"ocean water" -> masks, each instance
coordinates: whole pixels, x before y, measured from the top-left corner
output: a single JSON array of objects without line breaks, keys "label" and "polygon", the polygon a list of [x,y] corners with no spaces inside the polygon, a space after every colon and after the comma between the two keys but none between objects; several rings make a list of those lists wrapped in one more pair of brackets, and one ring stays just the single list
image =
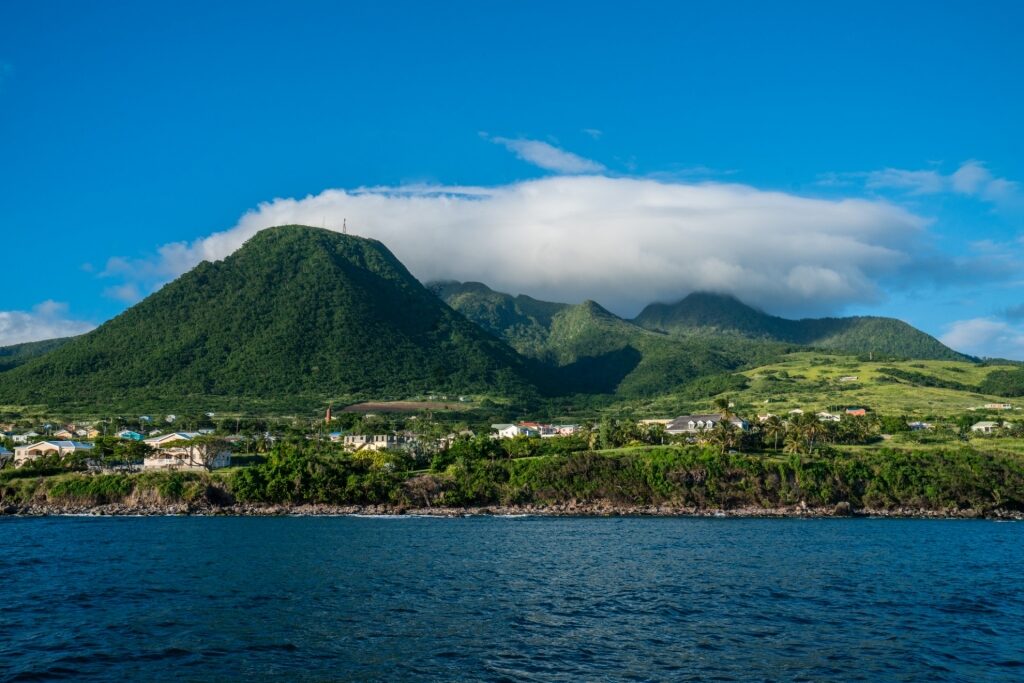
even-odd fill
[{"label": "ocean water", "polygon": [[5,518],[0,521],[0,680],[251,681],[408,680],[573,681],[719,680],[1024,681],[1024,524],[979,521],[518,518],[306,518]]}]

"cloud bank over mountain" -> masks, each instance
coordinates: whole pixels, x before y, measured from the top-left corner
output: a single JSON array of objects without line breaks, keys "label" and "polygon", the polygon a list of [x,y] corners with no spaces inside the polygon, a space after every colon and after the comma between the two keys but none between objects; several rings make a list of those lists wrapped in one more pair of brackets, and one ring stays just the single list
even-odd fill
[{"label": "cloud bank over mountain", "polygon": [[88,332],[96,326],[92,323],[73,319],[68,316],[68,307],[65,303],[48,300],[35,306],[29,311],[0,311],[0,346],[10,345],[39,340],[70,336]]},{"label": "cloud bank over mountain", "polygon": [[[921,270],[919,244],[929,220],[882,200],[810,198],[737,184],[665,182],[646,179],[593,176],[559,176],[495,187],[418,185],[329,190],[299,199],[284,198],[266,202],[244,215],[235,227],[192,242],[165,244],[152,258],[140,260],[110,259],[105,274],[150,287],[180,274],[201,261],[223,259],[262,228],[294,222],[340,230],[345,219],[352,233],[381,240],[423,281],[438,279],[478,280],[505,291],[570,302],[593,298],[621,315],[633,315],[651,301],[674,301],[697,289],[729,293],[772,312],[791,315],[819,315],[881,300],[880,281],[906,270]],[[928,270],[935,267],[934,255],[929,255]]]}]

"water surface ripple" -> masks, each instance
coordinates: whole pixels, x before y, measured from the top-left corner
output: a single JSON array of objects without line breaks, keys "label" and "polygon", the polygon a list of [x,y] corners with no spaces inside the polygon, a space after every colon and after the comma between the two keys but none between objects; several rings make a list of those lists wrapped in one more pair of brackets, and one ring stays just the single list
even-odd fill
[{"label": "water surface ripple", "polygon": [[1024,680],[1024,524],[974,521],[511,518],[5,518],[0,520],[0,680],[296,681],[365,680],[614,681]]}]

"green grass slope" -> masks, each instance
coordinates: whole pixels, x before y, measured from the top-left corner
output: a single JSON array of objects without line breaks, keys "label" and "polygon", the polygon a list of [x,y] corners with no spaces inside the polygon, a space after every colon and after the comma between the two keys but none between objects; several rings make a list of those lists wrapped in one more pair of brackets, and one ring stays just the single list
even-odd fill
[{"label": "green grass slope", "polygon": [[529,390],[527,365],[513,350],[440,302],[380,242],[310,227],[286,226],[263,230],[232,255],[220,262],[205,262],[107,323],[47,354],[0,375],[0,403],[57,405],[113,403],[116,399],[167,401],[187,396],[222,397],[225,401],[280,398],[317,403],[328,399],[401,397],[426,390],[515,393]]},{"label": "green grass slope", "polygon": [[933,337],[897,319],[878,317],[854,317],[790,320],[767,314],[743,303],[731,296],[706,293],[694,293],[675,304],[650,304],[633,322],[644,328],[672,334],[689,336],[730,334],[756,339],[764,339],[848,353],[928,360],[972,360],[947,347]]}]

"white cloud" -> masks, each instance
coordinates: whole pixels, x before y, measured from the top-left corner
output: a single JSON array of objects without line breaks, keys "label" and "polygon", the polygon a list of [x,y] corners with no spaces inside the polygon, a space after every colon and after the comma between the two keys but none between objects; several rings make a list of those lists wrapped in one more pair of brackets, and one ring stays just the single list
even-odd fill
[{"label": "white cloud", "polygon": [[122,284],[106,288],[103,292],[105,296],[130,304],[134,304],[143,298],[138,284],[134,282],[126,282]]},{"label": "white cloud", "polygon": [[48,300],[37,305],[30,311],[0,311],[0,345],[4,346],[9,345],[81,334],[95,328],[92,323],[67,318],[67,304]]},{"label": "white cloud", "polygon": [[492,137],[493,142],[504,146],[522,160],[539,167],[543,169],[565,174],[575,174],[596,173],[602,171],[606,167],[595,161],[587,159],[542,141],[519,138],[513,139],[502,137]]},{"label": "white cloud", "polygon": [[946,345],[963,353],[984,357],[996,357],[1017,360],[1024,360],[1024,331],[1021,327],[993,318],[974,318],[952,322],[940,339]]},{"label": "white cloud", "polygon": [[834,185],[843,177],[864,177],[865,186],[871,189],[894,189],[914,195],[952,193],[975,197],[981,200],[1004,206],[1019,204],[1022,200],[1018,182],[993,176],[984,163],[976,160],[967,160],[953,174],[945,175],[934,169],[912,170],[889,168],[864,174],[830,174],[821,178],[821,184]]},{"label": "white cloud", "polygon": [[602,130],[594,128],[583,128],[582,132],[588,135],[592,138],[596,140],[600,138],[603,134]]},{"label": "white cloud", "polygon": [[549,178],[496,187],[413,186],[329,190],[300,199],[274,199],[245,214],[235,227],[191,243],[166,244],[153,259],[131,262],[113,258],[105,271],[147,286],[180,273],[202,260],[222,260],[263,227],[295,223],[319,226],[323,220],[336,231],[346,217],[350,232],[382,240],[422,281],[449,279],[482,281],[499,290],[572,303],[593,298],[621,315],[633,316],[650,301],[674,301],[695,290],[728,292],[774,313],[810,315],[837,311],[847,304],[877,302],[881,297],[878,281],[897,274],[923,256],[920,242],[928,221],[886,201],[815,199],[734,184],[665,182],[648,179],[577,176]]}]

